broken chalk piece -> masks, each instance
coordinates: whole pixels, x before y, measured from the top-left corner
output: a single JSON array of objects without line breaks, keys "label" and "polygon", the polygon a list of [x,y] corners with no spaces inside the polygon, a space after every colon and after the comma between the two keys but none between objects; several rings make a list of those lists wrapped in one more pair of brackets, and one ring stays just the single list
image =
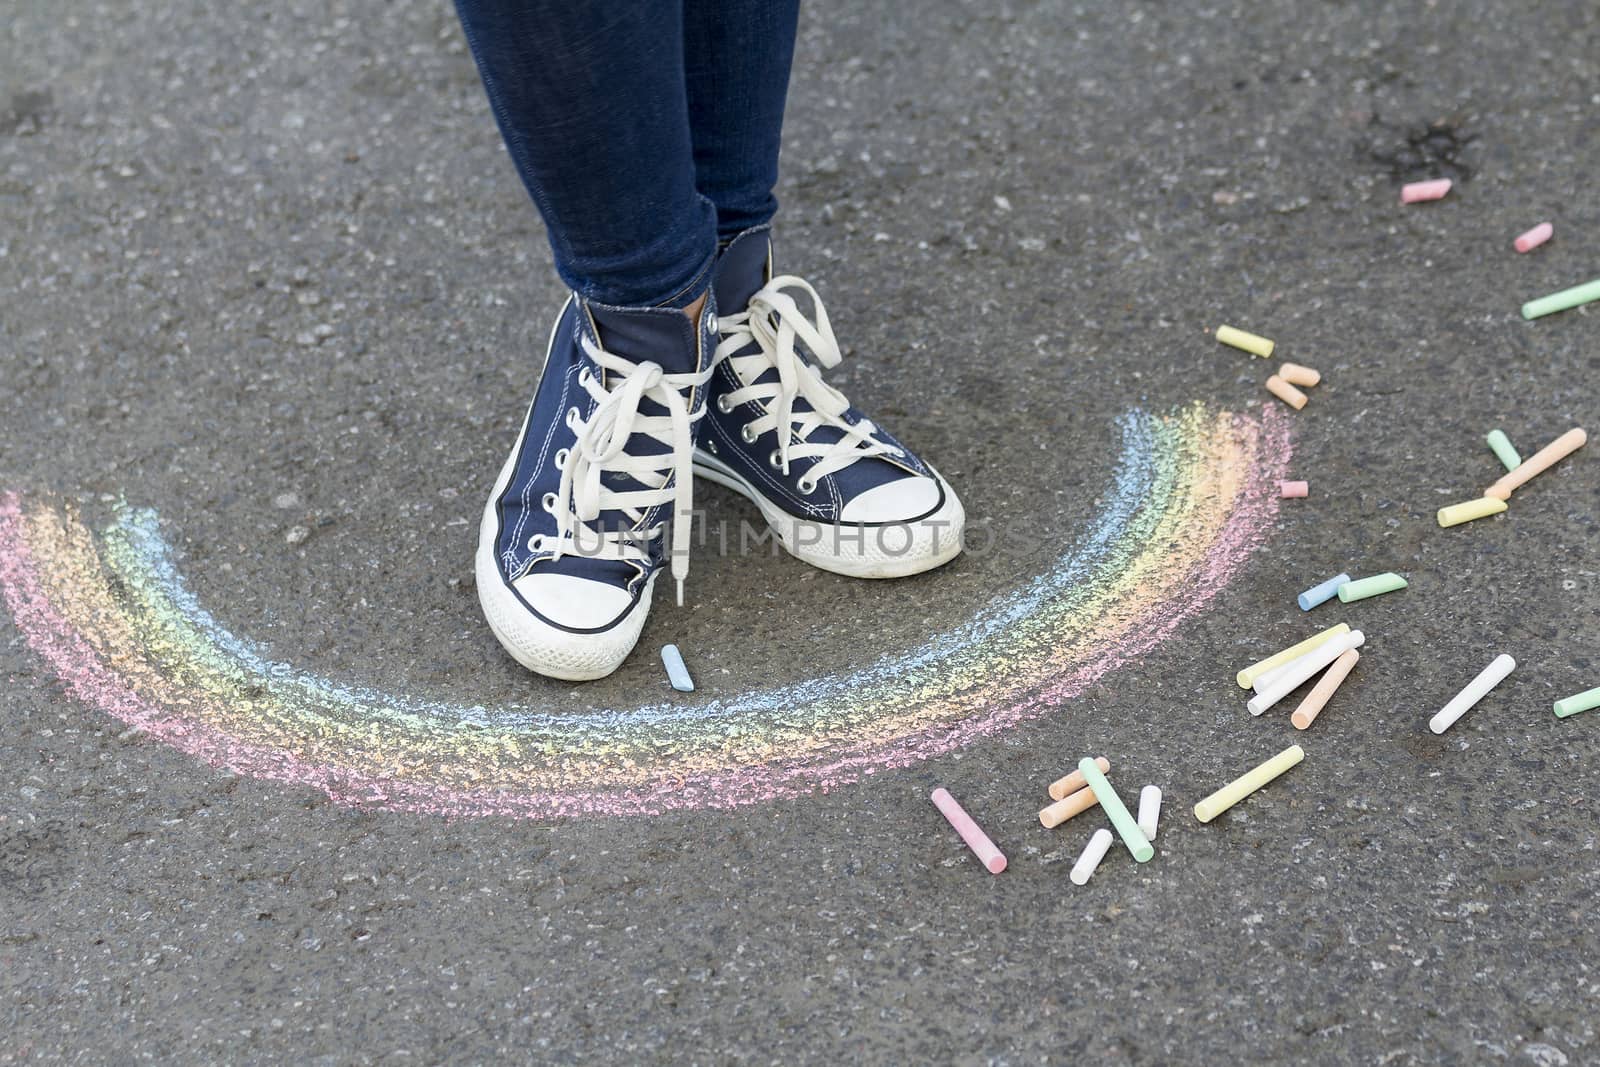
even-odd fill
[{"label": "broken chalk piece", "polygon": [[930,798],[933,802],[991,874],[998,874],[1006,868],[1006,858],[957,802],[943,787],[933,790]]},{"label": "broken chalk piece", "polygon": [[1485,439],[1488,446],[1509,473],[1522,463],[1521,457],[1505,433],[1498,429],[1494,429],[1488,434]]},{"label": "broken chalk piece", "polygon": [[1445,732],[1496,685],[1512,672],[1516,665],[1514,658],[1506,654],[1500,654],[1454,698],[1429,720],[1429,728],[1436,735]]},{"label": "broken chalk piece", "polygon": [[1448,194],[1452,187],[1452,179],[1445,178],[1404,184],[1401,190],[1401,203],[1407,204],[1441,199]]},{"label": "broken chalk piece", "polygon": [[1069,873],[1070,880],[1077,885],[1084,885],[1092,876],[1112,844],[1113,838],[1112,832],[1102,827],[1095,831]]},{"label": "broken chalk piece", "polygon": [[1270,683],[1259,689],[1254,697],[1246,703],[1251,715],[1259,716],[1345,652],[1364,645],[1364,632],[1355,630],[1325,643],[1294,662],[1292,666],[1273,676]]},{"label": "broken chalk piece", "polygon": [[1305,730],[1312,724],[1358,661],[1360,653],[1352,648],[1342,653],[1328,668],[1326,672],[1291,715],[1291,723],[1297,730]]},{"label": "broken chalk piece", "polygon": [[1279,367],[1278,376],[1291,385],[1303,387],[1314,387],[1321,381],[1321,374],[1316,369],[1289,362],[1285,362]]},{"label": "broken chalk piece", "polygon": [[1154,850],[1114,789],[1092,759],[1086,757],[1079,762],[1079,767],[1100,805],[1137,862],[1144,863],[1153,857]]},{"label": "broken chalk piece", "polygon": [[1270,357],[1275,347],[1275,341],[1226,325],[1218,326],[1215,336],[1217,341],[1264,358]]},{"label": "broken chalk piece", "polygon": [[1137,824],[1148,840],[1153,840],[1157,833],[1162,797],[1160,786],[1146,785],[1141,791],[1138,811]]},{"label": "broken chalk piece", "polygon": [[1281,498],[1287,499],[1292,498],[1303,498],[1308,496],[1309,488],[1308,482],[1303,480],[1280,480],[1278,484]]},{"label": "broken chalk piece", "polygon": [[1519,253],[1526,253],[1548,241],[1553,235],[1553,225],[1548,222],[1542,222],[1519,236],[1515,239],[1514,244],[1515,251]]},{"label": "broken chalk piece", "polygon": [[1586,443],[1586,432],[1581,428],[1574,428],[1561,435],[1501,478],[1485,491],[1484,496],[1507,500],[1513,491],[1581,447]]},{"label": "broken chalk piece", "polygon": [[1085,785],[1062,799],[1054,802],[1039,811],[1039,820],[1044,828],[1053,828],[1095,806],[1098,802],[1092,790]]},{"label": "broken chalk piece", "polygon": [[1207,823],[1302,761],[1305,754],[1299,745],[1292,745],[1204,799],[1195,806],[1194,813],[1199,822]]},{"label": "broken chalk piece", "polygon": [[1340,574],[1306,590],[1297,596],[1297,603],[1302,611],[1307,611],[1335,597],[1337,591],[1340,586],[1351,581],[1350,577],[1346,572]]},{"label": "broken chalk piece", "polygon": [[1555,716],[1564,718],[1578,713],[1600,707],[1600,686],[1556,701],[1554,705]]},{"label": "broken chalk piece", "polygon": [[1277,375],[1273,375],[1266,380],[1265,385],[1267,390],[1296,410],[1303,409],[1308,399],[1304,393]]},{"label": "broken chalk piece", "polygon": [[675,644],[668,643],[661,648],[661,656],[670,681],[674,689],[683,692],[692,692],[695,688],[680,652]]},{"label": "broken chalk piece", "polygon": [[1590,282],[1525,303],[1520,311],[1526,320],[1530,320],[1573,308],[1600,299],[1600,278]]},{"label": "broken chalk piece", "polygon": [[1307,653],[1323,643],[1351,631],[1349,625],[1341,622],[1325,629],[1309,638],[1282,650],[1238,672],[1235,679],[1241,689],[1250,689],[1260,676]]},{"label": "broken chalk piece", "polygon": [[1337,590],[1337,596],[1342,603],[1348,603],[1390,592],[1407,588],[1408,582],[1401,576],[1392,572],[1385,573],[1346,583]]},{"label": "broken chalk piece", "polygon": [[1439,527],[1449,527],[1504,512],[1508,506],[1504,500],[1488,497],[1484,497],[1479,499],[1439,508],[1436,517]]},{"label": "broken chalk piece", "polygon": [[[1080,772],[1074,771],[1050,784],[1047,790],[1053,800],[1060,800],[1083,788],[1086,784]],[[1102,772],[1109,772],[1110,766],[1109,761],[1104,757],[1097,757],[1095,762]]]}]

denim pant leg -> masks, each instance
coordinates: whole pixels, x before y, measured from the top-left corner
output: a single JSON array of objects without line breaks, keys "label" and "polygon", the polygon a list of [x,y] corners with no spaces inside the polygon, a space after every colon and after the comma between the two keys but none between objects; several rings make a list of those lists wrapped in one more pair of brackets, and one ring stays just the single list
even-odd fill
[{"label": "denim pant leg", "polygon": [[781,128],[795,42],[799,0],[684,0],[684,37],[689,119],[697,189],[715,204],[719,239],[728,240],[748,228],[770,221],[778,204],[772,191],[777,179]]},{"label": "denim pant leg", "polygon": [[717,209],[698,189],[685,85],[683,8],[678,0],[456,0],[458,13],[512,161],[544,219],[558,272],[570,287],[585,299],[618,306],[687,306],[705,290],[716,251]]}]

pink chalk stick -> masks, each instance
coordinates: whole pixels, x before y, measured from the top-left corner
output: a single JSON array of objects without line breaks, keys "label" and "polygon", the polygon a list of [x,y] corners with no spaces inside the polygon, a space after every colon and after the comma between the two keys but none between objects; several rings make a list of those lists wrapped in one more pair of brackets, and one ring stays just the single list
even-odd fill
[{"label": "pink chalk stick", "polygon": [[1298,481],[1286,480],[1278,482],[1280,498],[1303,498],[1308,496],[1309,486],[1307,481]]},{"label": "pink chalk stick", "polygon": [[1548,222],[1543,222],[1514,239],[1514,248],[1519,253],[1525,253],[1548,241],[1553,235],[1553,225]]},{"label": "pink chalk stick", "polygon": [[1401,202],[1405,204],[1442,199],[1452,189],[1452,179],[1438,179],[1406,184],[1401,188]]},{"label": "pink chalk stick", "polygon": [[1007,862],[1005,857],[951,795],[942,787],[932,791],[931,799],[969,847],[992,874],[997,874],[1005,869]]}]

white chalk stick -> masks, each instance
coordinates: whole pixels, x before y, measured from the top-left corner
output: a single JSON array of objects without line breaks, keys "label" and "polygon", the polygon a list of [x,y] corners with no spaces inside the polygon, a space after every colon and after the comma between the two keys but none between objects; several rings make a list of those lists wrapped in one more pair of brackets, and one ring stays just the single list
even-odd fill
[{"label": "white chalk stick", "polygon": [[1068,875],[1075,885],[1084,885],[1093,874],[1109,849],[1114,839],[1112,832],[1105,827],[1096,830]]},{"label": "white chalk stick", "polygon": [[1147,785],[1141,791],[1138,810],[1137,823],[1147,838],[1153,840],[1156,835],[1162,800],[1162,790],[1156,785]]},{"label": "white chalk stick", "polygon": [[1442,734],[1511,672],[1516,666],[1514,658],[1506,654],[1500,654],[1454,698],[1429,720],[1429,729],[1436,734]]}]

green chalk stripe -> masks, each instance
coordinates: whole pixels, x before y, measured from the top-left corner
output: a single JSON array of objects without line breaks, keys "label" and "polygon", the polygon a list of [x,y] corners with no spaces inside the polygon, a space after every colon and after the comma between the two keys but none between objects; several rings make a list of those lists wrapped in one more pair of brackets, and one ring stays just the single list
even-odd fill
[{"label": "green chalk stripe", "polygon": [[1494,429],[1487,435],[1486,442],[1488,446],[1503,465],[1507,471],[1513,470],[1521,464],[1522,460],[1519,454],[1505,433],[1499,429]]},{"label": "green chalk stripe", "polygon": [[1561,311],[1570,309],[1600,299],[1600,278],[1596,280],[1525,303],[1522,308],[1522,314],[1525,319],[1530,320]]},{"label": "green chalk stripe", "polygon": [[1347,603],[1406,588],[1409,582],[1398,574],[1390,572],[1346,583],[1338,589],[1337,594],[1340,602]]},{"label": "green chalk stripe", "polygon": [[1086,757],[1080,761],[1078,768],[1102,809],[1108,817],[1137,862],[1144,863],[1151,859],[1155,853],[1153,847],[1107,779],[1096,764],[1093,758]]},{"label": "green chalk stripe", "polygon": [[1600,706],[1600,686],[1593,689],[1556,701],[1554,705],[1554,712],[1557,717],[1565,717],[1596,708]]}]

